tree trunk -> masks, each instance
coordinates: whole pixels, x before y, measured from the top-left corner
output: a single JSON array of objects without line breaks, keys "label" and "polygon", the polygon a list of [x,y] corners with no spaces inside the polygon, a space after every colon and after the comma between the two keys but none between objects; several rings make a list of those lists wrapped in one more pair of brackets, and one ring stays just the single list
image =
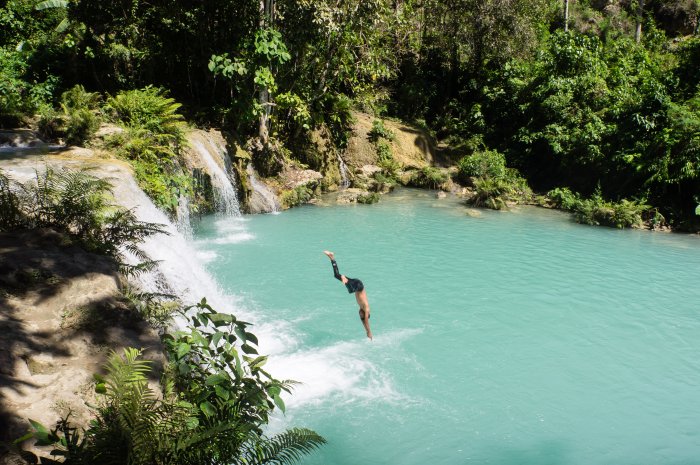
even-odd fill
[{"label": "tree trunk", "polygon": [[637,20],[635,34],[635,40],[637,44],[641,41],[642,27],[642,23],[644,11],[644,0],[638,0],[638,7]]},{"label": "tree trunk", "polygon": [[[259,91],[259,103],[262,107],[262,111],[259,120],[259,137],[263,147],[267,146],[269,137],[269,129],[270,109],[271,111],[269,89],[264,88]],[[274,12],[274,0],[260,0],[260,9],[261,17],[259,26],[261,30],[272,24]]]},{"label": "tree trunk", "polygon": [[569,0],[564,0],[564,28],[565,32],[568,32],[569,14]]}]

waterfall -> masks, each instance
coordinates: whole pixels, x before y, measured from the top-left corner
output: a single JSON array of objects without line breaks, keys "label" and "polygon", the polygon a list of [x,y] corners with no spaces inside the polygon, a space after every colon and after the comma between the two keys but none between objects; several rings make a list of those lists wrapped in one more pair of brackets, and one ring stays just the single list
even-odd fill
[{"label": "waterfall", "polygon": [[230,160],[225,149],[215,142],[205,133],[200,132],[203,136],[203,141],[198,137],[193,137],[191,142],[197,153],[206,166],[207,170],[211,177],[214,190],[215,206],[218,211],[230,216],[240,216],[240,207],[235,187],[235,179],[232,173],[227,169],[230,165]]},{"label": "waterfall", "polygon": [[258,180],[256,176],[255,171],[252,164],[248,164],[246,171],[248,175],[248,179],[253,190],[253,197],[250,202],[252,210],[260,210],[254,212],[277,212],[281,209],[276,196],[268,186]]},{"label": "waterfall", "polygon": [[194,233],[191,225],[190,218],[190,209],[188,197],[184,195],[180,195],[178,200],[178,204],[176,212],[177,224],[177,229],[181,234],[187,238],[192,238]]},{"label": "waterfall", "polygon": [[337,153],[337,157],[339,165],[339,168],[341,179],[340,189],[345,189],[350,186],[350,182],[348,176],[348,168],[341,156]]},{"label": "waterfall", "polygon": [[198,259],[196,250],[190,246],[185,238],[163,212],[156,207],[148,196],[140,189],[131,174],[119,167],[113,165],[105,168],[114,173],[111,177],[114,195],[121,205],[134,211],[140,221],[162,224],[169,235],[160,234],[147,238],[140,248],[153,260],[158,261],[157,268],[151,272],[144,273],[138,277],[138,283],[144,292],[165,293],[177,295],[184,303],[191,304],[197,302],[206,296],[219,311],[233,311],[228,300],[223,297],[218,285],[208,273]]}]

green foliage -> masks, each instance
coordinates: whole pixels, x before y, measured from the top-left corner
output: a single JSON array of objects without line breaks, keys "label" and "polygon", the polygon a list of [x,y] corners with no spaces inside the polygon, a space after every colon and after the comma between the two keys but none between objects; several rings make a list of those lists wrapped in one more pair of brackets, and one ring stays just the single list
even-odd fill
[{"label": "green foliage", "polygon": [[697,63],[700,63],[700,37],[693,37],[681,43],[676,52],[678,59],[678,63],[674,70],[674,74],[678,81],[678,89],[682,97],[687,98],[691,97],[700,91],[700,68]]},{"label": "green foliage", "polygon": [[376,145],[377,157],[379,163],[385,162],[389,162],[394,160],[392,150],[390,144],[383,140],[380,140]]},{"label": "green foliage", "polygon": [[568,188],[564,187],[565,188],[556,188],[548,192],[547,196],[551,201],[555,207],[566,210],[574,210],[580,201],[580,197],[578,194],[574,193]]},{"label": "green foliage", "polygon": [[49,101],[56,87],[56,78],[50,75],[42,81],[30,75],[30,63],[27,54],[15,50],[11,51],[0,47],[0,127],[7,125],[11,127],[20,125],[23,117],[31,117],[38,108]]},{"label": "green foliage", "polygon": [[9,178],[0,169],[0,231],[11,231],[21,228],[25,221],[24,215],[21,202],[19,195],[19,186],[13,186],[13,181]]},{"label": "green foliage", "polygon": [[380,198],[380,194],[376,192],[366,192],[368,193],[363,193],[358,195],[357,198],[357,203],[364,204],[373,204],[378,202]]},{"label": "green foliage", "polygon": [[158,207],[174,216],[178,205],[180,196],[183,195],[192,196],[192,179],[184,175],[180,166],[175,148],[169,142],[173,139],[168,135],[155,134],[144,129],[128,129],[123,132],[114,134],[106,140],[107,146],[116,150],[117,155],[129,161],[133,167],[139,185]]},{"label": "green foliage", "polygon": [[108,181],[92,176],[87,168],[77,171],[63,170],[58,173],[48,166],[43,173],[36,171],[36,181],[24,184],[14,183],[0,172],[0,231],[9,231],[25,228],[52,228],[70,235],[87,250],[120,258],[123,250],[133,253],[146,264],[150,263],[145,255],[139,251],[138,246],[146,237],[163,232],[160,225],[138,221],[132,211],[116,207],[108,202],[111,186]]},{"label": "green foliage", "polygon": [[393,179],[397,179],[399,170],[401,170],[402,166],[399,162],[393,159],[393,157],[387,157],[378,161],[378,166],[382,169],[382,173],[389,178]]},{"label": "green foliage", "polygon": [[291,382],[275,380],[262,369],[267,357],[257,355],[257,338],[247,330],[247,323],[239,321],[232,315],[215,312],[203,299],[188,318],[190,325],[188,330],[165,336],[164,341],[171,357],[171,377],[164,380],[162,394],[158,395],[149,387],[150,362],[140,359],[140,351],[129,348],[121,355],[113,353],[108,362],[105,376],[95,375],[97,393],[102,395],[102,401],[96,409],[95,418],[82,436],[63,419],[52,432],[32,421],[33,432],[18,440],[37,439],[38,444],[54,445],[52,455],[65,457],[65,463],[84,464],[143,464],[166,463],[176,465],[294,463],[323,444],[325,440],[311,430],[295,428],[272,437],[264,436],[260,429],[267,421],[269,413],[276,407],[283,409],[280,393],[288,390]]},{"label": "green foliage", "polygon": [[236,319],[233,315],[215,312],[204,299],[196,305],[188,318],[190,325],[186,331],[180,331],[163,339],[169,352],[177,388],[184,394],[184,400],[190,402],[201,411],[201,421],[214,418],[223,418],[234,410],[242,421],[256,428],[267,422],[268,414],[277,406],[284,411],[284,404],[280,396],[282,391],[290,392],[291,382],[277,381],[262,369],[268,358],[259,355],[256,348],[258,340],[247,328],[249,324]]},{"label": "green foliage", "polygon": [[82,85],[77,85],[61,95],[61,112],[57,111],[48,105],[44,105],[40,110],[40,117],[38,123],[39,132],[45,139],[52,140],[63,138],[68,145],[83,145],[93,137],[99,127],[101,121],[99,105],[101,96],[97,93],[87,92]]},{"label": "green foliage", "polygon": [[127,127],[146,131],[159,136],[161,141],[169,140],[174,144],[182,143],[184,139],[184,129],[183,116],[178,112],[182,104],[167,96],[167,91],[161,88],[149,86],[142,89],[123,91],[119,93],[114,97],[109,98],[105,106],[105,110],[115,122],[121,123]]},{"label": "green foliage", "polygon": [[[572,192],[567,188],[556,188],[548,193],[548,197],[556,207],[572,211],[577,222],[590,225],[603,225],[621,228],[643,226],[643,215],[651,210],[650,206],[638,201],[623,200],[619,202],[612,202],[604,199],[599,188],[594,193],[590,198],[582,198],[577,194]],[[652,222],[664,222],[657,212],[652,218]]]},{"label": "green foliage", "polygon": [[131,163],[140,186],[154,202],[160,208],[174,216],[181,196],[193,197],[193,180],[183,173],[179,159],[181,146],[185,139],[183,117],[177,112],[181,105],[167,96],[164,90],[150,87],[140,90],[125,91],[108,100],[105,109],[118,122],[125,125],[127,129],[120,133],[115,133],[106,140],[107,146],[116,149],[118,155]]},{"label": "green foliage", "polygon": [[368,133],[368,137],[371,142],[376,143],[381,139],[385,139],[389,141],[395,140],[395,133],[389,129],[385,127],[383,120],[374,120],[372,124],[372,128]]},{"label": "green foliage", "polygon": [[280,199],[281,204],[285,207],[289,208],[300,205],[309,201],[314,195],[312,190],[306,186],[302,185],[286,191],[282,192]]},{"label": "green foliage", "polygon": [[458,167],[458,178],[463,181],[468,183],[471,177],[481,178],[483,177],[496,178],[501,178],[505,176],[506,172],[505,159],[504,155],[494,150],[483,150],[464,157],[460,160]]},{"label": "green foliage", "polygon": [[417,187],[421,187],[433,189],[441,188],[449,179],[449,175],[441,169],[429,166],[427,166],[419,170],[417,170],[411,175],[410,184]]},{"label": "green foliage", "polygon": [[514,193],[512,185],[503,178],[490,178],[478,178],[474,183],[475,191],[475,196],[470,199],[469,203],[474,206],[479,207],[484,207],[496,210],[501,210],[507,208],[506,200]]}]

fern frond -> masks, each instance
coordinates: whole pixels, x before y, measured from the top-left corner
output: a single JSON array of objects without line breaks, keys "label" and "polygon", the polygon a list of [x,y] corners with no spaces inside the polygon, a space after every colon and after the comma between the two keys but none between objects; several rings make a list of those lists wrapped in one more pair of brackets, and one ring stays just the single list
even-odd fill
[{"label": "fern frond", "polygon": [[253,464],[291,464],[300,461],[304,455],[311,453],[322,445],[326,443],[325,439],[313,431],[308,429],[300,428],[293,428],[271,438],[261,436],[246,445],[242,462]]}]

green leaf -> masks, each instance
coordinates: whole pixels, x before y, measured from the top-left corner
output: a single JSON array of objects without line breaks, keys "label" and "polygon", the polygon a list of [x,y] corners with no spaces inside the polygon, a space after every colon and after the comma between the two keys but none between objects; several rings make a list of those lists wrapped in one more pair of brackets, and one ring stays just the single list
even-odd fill
[{"label": "green leaf", "polygon": [[35,5],[35,10],[40,11],[45,9],[60,8],[67,8],[68,4],[68,0],[47,0],[40,2]]},{"label": "green leaf", "polygon": [[202,412],[208,417],[214,416],[216,414],[216,410],[214,406],[210,402],[206,401],[202,402],[199,406]]},{"label": "green leaf", "polygon": [[215,386],[215,391],[218,397],[219,397],[225,400],[229,400],[230,396],[230,392],[222,387],[218,385]]},{"label": "green leaf", "polygon": [[188,344],[184,343],[179,343],[177,349],[177,354],[178,358],[182,358],[183,357],[188,353],[190,352],[191,348],[192,347]]},{"label": "green leaf", "polygon": [[273,396],[273,400],[276,406],[284,413],[285,411],[285,405],[283,401],[279,395],[275,395],[277,396]]},{"label": "green leaf", "polygon": [[250,362],[250,366],[253,368],[259,368],[266,364],[267,360],[268,360],[267,356],[259,356]]},{"label": "green leaf", "polygon": [[258,345],[258,340],[256,336],[253,333],[247,332],[245,333],[246,337],[244,340],[245,341],[249,341],[257,345]]},{"label": "green leaf", "polygon": [[695,214],[698,215],[700,215],[700,205],[697,205],[695,210]]},{"label": "green leaf", "polygon": [[247,344],[243,344],[241,347],[244,353],[249,354],[256,354],[258,353],[256,349],[254,347],[250,346]]},{"label": "green leaf", "polygon": [[223,326],[234,322],[233,316],[229,314],[219,313],[213,313],[209,318],[216,327]]},{"label": "green leaf", "polygon": [[234,329],[235,332],[238,337],[244,342],[242,343],[247,343],[247,339],[245,331],[242,329],[240,325],[237,325]]},{"label": "green leaf", "polygon": [[216,385],[226,381],[229,378],[226,376],[218,373],[208,377],[205,381],[205,384],[208,386]]},{"label": "green leaf", "polygon": [[35,432],[48,434],[49,432],[47,428],[43,425],[42,424],[31,419],[29,419],[30,424],[31,424],[35,431]]},{"label": "green leaf", "polygon": [[30,432],[27,433],[14,441],[13,440],[13,444],[19,444],[25,441],[34,437],[34,433]]},{"label": "green leaf", "polygon": [[95,385],[95,392],[99,394],[106,394],[107,392],[106,386],[105,383],[101,382]]},{"label": "green leaf", "polygon": [[64,18],[55,29],[55,32],[61,33],[67,30],[70,24],[70,21],[66,18]]}]

